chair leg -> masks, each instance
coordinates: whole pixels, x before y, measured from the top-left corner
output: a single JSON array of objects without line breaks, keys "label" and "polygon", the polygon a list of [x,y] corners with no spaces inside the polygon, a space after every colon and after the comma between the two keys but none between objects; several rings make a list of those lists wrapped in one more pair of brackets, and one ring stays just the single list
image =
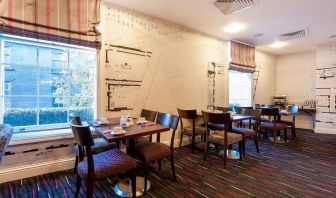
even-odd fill
[{"label": "chair leg", "polygon": [[294,124],[292,127],[292,139],[293,141],[296,136],[296,132],[295,128],[296,128]]},{"label": "chair leg", "polygon": [[146,162],[144,162],[144,194],[147,193],[147,180],[148,170],[148,166]]},{"label": "chair leg", "polygon": [[173,178],[176,182],[176,175],[175,170],[174,159],[173,154],[170,158],[171,167],[172,175]]},{"label": "chair leg", "polygon": [[77,176],[76,183],[76,190],[74,198],[77,198],[79,194],[81,186],[82,179],[81,178],[78,174]]},{"label": "chair leg", "polygon": [[73,173],[77,173],[78,161],[79,160],[78,156],[76,156],[75,161],[75,163]]},{"label": "chair leg", "polygon": [[217,145],[215,145],[215,147],[217,155],[219,155],[219,146]]},{"label": "chair leg", "polygon": [[258,138],[257,135],[255,135],[254,138],[256,149],[259,154]]},{"label": "chair leg", "polygon": [[135,198],[136,196],[136,170],[132,170],[131,173],[130,177],[131,175],[131,179],[132,193],[132,197]]},{"label": "chair leg", "polygon": [[[208,154],[208,150],[210,145],[210,143],[206,143],[205,153],[203,159],[204,160],[206,160]],[[217,145],[216,146],[218,149]]]},{"label": "chair leg", "polygon": [[181,149],[183,138],[183,133],[181,133],[179,147],[179,149]]},{"label": "chair leg", "polygon": [[87,191],[86,198],[92,198],[93,196],[94,184],[94,180],[92,179],[87,179]]},{"label": "chair leg", "polygon": [[223,155],[224,165],[224,169],[226,167],[227,155],[227,145],[224,145],[224,149],[223,147],[224,151]]},{"label": "chair leg", "polygon": [[245,138],[243,135],[242,140],[242,144],[241,142],[242,146],[242,154],[245,158],[245,151],[246,153],[245,146]]},{"label": "chair leg", "polygon": [[244,154],[245,156],[243,149],[243,141],[239,141],[239,149],[240,155],[239,156],[239,160],[242,161],[242,158]]},{"label": "chair leg", "polygon": [[273,144],[275,147],[276,143],[277,131],[275,130],[273,130]]},{"label": "chair leg", "polygon": [[158,160],[158,169],[161,170],[161,160],[162,159]]},{"label": "chair leg", "polygon": [[286,129],[285,127],[284,132],[285,143],[287,143],[287,127]]},{"label": "chair leg", "polygon": [[195,136],[193,134],[192,139],[192,153],[194,153],[195,147]]}]

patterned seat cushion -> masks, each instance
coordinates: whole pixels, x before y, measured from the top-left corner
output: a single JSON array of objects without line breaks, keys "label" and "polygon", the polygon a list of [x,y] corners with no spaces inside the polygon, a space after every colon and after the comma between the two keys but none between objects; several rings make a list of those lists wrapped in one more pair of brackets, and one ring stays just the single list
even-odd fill
[{"label": "patterned seat cushion", "polygon": [[142,159],[146,162],[151,162],[160,159],[168,157],[172,156],[171,155],[171,151],[169,146],[165,144],[156,142],[140,142],[136,144],[136,148],[135,148],[137,156]]},{"label": "patterned seat cushion", "polygon": [[[215,131],[210,134],[208,138],[209,142],[218,145],[224,145],[224,131]],[[229,132],[227,132],[227,144],[230,145],[237,142],[242,141],[242,135]]]},{"label": "patterned seat cushion", "polygon": [[116,143],[108,143],[105,139],[101,138],[95,138],[94,141],[94,146],[91,147],[91,148],[93,152],[94,153],[98,153],[106,151],[112,149],[117,148],[117,147]]},{"label": "patterned seat cushion", "polygon": [[0,125],[0,165],[2,161],[4,156],[9,143],[13,132],[13,128],[9,125]]},{"label": "patterned seat cushion", "polygon": [[[264,129],[268,129],[272,130],[274,127],[274,122],[262,122],[260,127]],[[276,129],[279,130],[287,128],[287,125],[286,124],[277,122],[275,126]]]},{"label": "patterned seat cushion", "polygon": [[[124,153],[118,149],[114,149],[107,151],[97,154],[93,156],[94,164],[94,174],[96,179],[101,179],[111,175],[113,175],[125,172],[129,170],[134,169],[137,167],[137,163],[135,159]],[[79,174],[81,178],[87,178],[88,174],[88,166],[86,157],[83,161],[78,164],[78,174]]]},{"label": "patterned seat cushion", "polygon": [[[206,133],[206,128],[201,126],[195,126],[195,135],[201,135]],[[187,135],[192,136],[193,128],[192,126],[190,126],[183,128],[183,129],[182,133]]]},{"label": "patterned seat cushion", "polygon": [[281,120],[280,123],[283,123],[290,126],[294,126],[296,124],[292,121],[288,120]]},{"label": "patterned seat cushion", "polygon": [[254,129],[242,128],[233,128],[232,131],[234,133],[241,134],[245,136],[245,137],[248,136],[254,136],[256,135],[256,131],[252,130]]}]

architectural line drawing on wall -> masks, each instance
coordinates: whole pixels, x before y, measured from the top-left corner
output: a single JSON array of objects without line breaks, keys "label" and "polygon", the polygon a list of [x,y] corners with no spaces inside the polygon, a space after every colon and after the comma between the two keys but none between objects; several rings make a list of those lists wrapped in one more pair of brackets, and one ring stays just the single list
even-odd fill
[{"label": "architectural line drawing on wall", "polygon": [[216,78],[220,75],[224,75],[225,70],[224,69],[224,65],[213,63],[215,62],[209,62],[208,65],[207,78],[208,76],[208,103],[207,108],[209,109],[213,109],[215,108],[216,100]]},{"label": "architectural line drawing on wall", "polygon": [[336,67],[329,67],[325,68],[320,68],[316,69],[319,73],[319,78],[324,79],[331,78],[335,78],[336,68]]},{"label": "architectural line drawing on wall", "polygon": [[134,98],[138,99],[140,94],[141,90],[140,89],[143,85],[145,76],[147,71],[149,67],[150,60],[152,56],[152,52],[148,50],[144,50],[137,48],[126,46],[109,44],[105,44],[105,70],[106,76],[105,80],[107,88],[107,94],[106,92],[107,102],[106,111],[113,112],[127,110],[133,110]]},{"label": "architectural line drawing on wall", "polygon": [[260,72],[261,71],[257,70],[252,74],[252,104],[254,101],[257,88],[258,80],[259,80]]}]

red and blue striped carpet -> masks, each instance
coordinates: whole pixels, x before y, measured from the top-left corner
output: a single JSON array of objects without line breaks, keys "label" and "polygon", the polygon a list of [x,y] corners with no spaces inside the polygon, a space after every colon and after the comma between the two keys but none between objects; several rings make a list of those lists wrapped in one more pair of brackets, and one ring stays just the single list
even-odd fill
[{"label": "red and blue striped carpet", "polygon": [[[280,144],[273,148],[271,143],[260,141],[260,154],[256,153],[253,141],[248,141],[247,146],[247,155],[242,161],[234,160],[229,160],[227,168],[223,170],[223,162],[221,158],[217,157],[215,153],[210,153],[207,161],[202,160],[203,152],[199,151],[192,155],[188,148],[184,148],[175,152],[177,178],[177,182],[171,180],[170,166],[168,161],[163,162],[163,167],[161,172],[155,172],[150,175],[150,179],[152,186],[149,192],[143,197],[175,197],[180,198],[193,197],[301,197],[321,198],[331,197],[336,198],[336,135],[323,135],[301,130],[297,132],[297,140],[286,144]],[[0,197],[7,197],[11,198],[16,197],[32,198],[39,197],[73,197],[75,189],[75,176],[70,170],[35,177],[12,182],[8,183],[0,184]],[[116,178],[110,177],[96,183],[95,190],[95,197],[117,197],[113,192],[113,188]],[[83,188],[80,196],[85,198]]]}]

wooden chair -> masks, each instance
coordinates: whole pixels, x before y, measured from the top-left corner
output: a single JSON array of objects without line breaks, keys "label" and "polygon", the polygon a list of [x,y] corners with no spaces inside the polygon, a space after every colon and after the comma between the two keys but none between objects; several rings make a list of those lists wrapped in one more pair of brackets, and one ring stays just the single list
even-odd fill
[{"label": "wooden chair", "polygon": [[[206,128],[206,148],[204,158],[204,160],[206,160],[210,143],[223,146],[224,150],[224,168],[226,165],[227,147],[235,143],[239,143],[239,150],[241,154],[242,152],[242,137],[241,135],[232,133],[228,131],[229,126],[231,121],[230,118],[230,114],[228,113],[214,113],[206,112],[202,111],[202,113]],[[224,126],[223,131],[220,131],[210,132],[209,124],[213,124],[213,126],[222,125]],[[242,155],[240,155],[240,160],[242,160]]]},{"label": "wooden chair", "polygon": [[[157,113],[157,111],[153,111],[145,109],[142,109],[140,116],[141,117],[143,117],[147,120],[145,121],[155,122],[156,117]],[[150,136],[143,137],[138,139],[138,140],[143,141],[148,141],[152,142],[152,135],[148,135]]]},{"label": "wooden chair", "polygon": [[[280,119],[279,108],[262,108],[262,116],[267,116],[271,119],[268,122],[262,121],[260,127],[260,133],[263,128],[265,131],[265,136],[267,136],[268,131],[271,131],[273,135],[274,140],[273,141],[274,146],[276,143],[276,138],[278,131],[280,134],[281,130],[284,130],[285,142],[287,142],[287,125],[279,122]],[[272,119],[273,117],[273,121]]]},{"label": "wooden chair", "polygon": [[[192,110],[183,110],[178,108],[177,110],[179,115],[181,124],[180,123],[181,128],[181,132],[179,148],[181,148],[183,139],[183,135],[191,136],[192,138],[192,153],[194,153],[195,146],[196,142],[195,143],[196,136],[201,136],[201,139],[205,139],[202,137],[204,137],[206,132],[204,127],[200,125],[196,125],[197,118],[198,118],[196,109]],[[187,120],[190,121],[191,121],[191,125],[186,124]]]},{"label": "wooden chair", "polygon": [[[116,143],[110,143],[106,142],[103,138],[94,138],[94,144],[91,148],[93,154],[95,154],[106,151],[111,149],[116,148],[118,147]],[[82,125],[82,122],[79,116],[73,116],[71,117],[70,118],[71,124],[76,125]],[[79,159],[79,153],[77,148],[76,150],[76,155],[74,169],[74,173],[76,173]]]},{"label": "wooden chair", "polygon": [[[245,143],[246,137],[253,137],[254,139],[257,152],[259,153],[258,138],[260,122],[261,118],[261,114],[262,110],[260,109],[255,109],[257,110],[244,108],[240,110],[240,114],[246,115],[253,116],[253,119],[248,120],[249,122],[247,126],[249,127],[247,128],[233,128],[232,131],[234,133],[243,135],[242,136],[243,156],[245,156]],[[252,123],[253,120],[253,125]]]},{"label": "wooden chair", "polygon": [[[92,198],[93,196],[95,180],[103,179],[109,176],[123,173],[127,172],[131,175],[132,191],[132,196],[136,198],[136,170],[137,164],[136,160],[121,151],[117,148],[94,155],[93,154],[91,147],[94,146],[94,142],[89,126],[78,125],[70,124],[77,143],[79,154],[79,160],[77,174],[76,187],[75,198],[78,197],[81,186],[82,180],[86,180],[87,186],[86,198]],[[85,151],[86,157],[83,156]]]},{"label": "wooden chair", "polygon": [[286,107],[286,111],[291,113],[292,115],[292,120],[282,120],[282,119],[278,122],[283,123],[290,127],[292,132],[291,136],[292,140],[296,137],[296,131],[295,120],[295,116],[298,112],[299,108],[297,105],[290,105]]},{"label": "wooden chair", "polygon": [[[156,142],[138,142],[135,147],[135,152],[136,152],[135,156],[141,160],[144,166],[144,192],[146,193],[147,189],[147,185],[148,167],[151,162],[158,161],[165,158],[170,158],[171,167],[173,179],[176,180],[176,177],[174,163],[174,145],[175,133],[179,122],[179,118],[178,116],[165,113],[161,113],[159,112],[156,119],[156,123],[172,129],[172,133],[171,137],[170,146],[166,145],[167,144],[160,143],[160,134],[157,134],[157,138]],[[161,169],[161,166],[158,167]]]}]

